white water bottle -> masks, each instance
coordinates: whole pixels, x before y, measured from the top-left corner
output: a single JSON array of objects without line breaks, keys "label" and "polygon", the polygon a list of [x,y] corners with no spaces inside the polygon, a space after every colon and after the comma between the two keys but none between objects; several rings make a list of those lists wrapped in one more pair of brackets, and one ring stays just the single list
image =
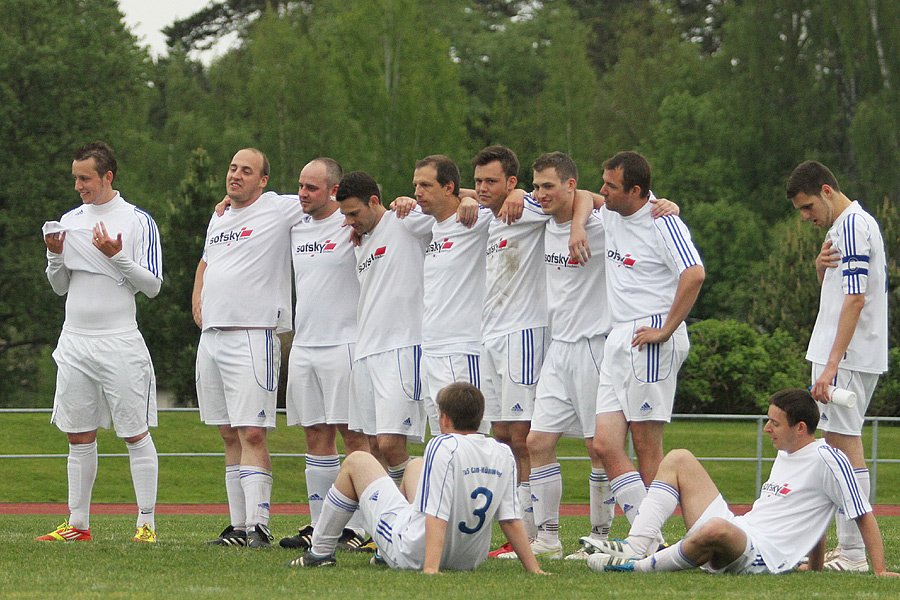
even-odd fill
[{"label": "white water bottle", "polygon": [[830,385],[827,389],[829,399],[829,403],[849,408],[854,407],[857,401],[857,397],[855,393],[849,390]]}]

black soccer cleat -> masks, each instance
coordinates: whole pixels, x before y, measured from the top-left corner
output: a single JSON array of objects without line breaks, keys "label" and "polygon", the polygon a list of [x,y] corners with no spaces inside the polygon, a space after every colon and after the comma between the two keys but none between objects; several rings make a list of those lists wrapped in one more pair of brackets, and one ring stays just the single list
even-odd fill
[{"label": "black soccer cleat", "polygon": [[282,538],[279,542],[279,545],[285,548],[304,550],[309,550],[312,544],[313,528],[310,524],[299,529],[297,535]]},{"label": "black soccer cleat", "polygon": [[285,564],[286,566],[295,567],[330,567],[336,565],[336,560],[334,555],[316,556],[307,551],[301,555]]},{"label": "black soccer cleat", "polygon": [[247,532],[235,529],[233,525],[229,525],[216,539],[206,542],[206,545],[219,546],[229,546],[240,547],[247,546]]}]

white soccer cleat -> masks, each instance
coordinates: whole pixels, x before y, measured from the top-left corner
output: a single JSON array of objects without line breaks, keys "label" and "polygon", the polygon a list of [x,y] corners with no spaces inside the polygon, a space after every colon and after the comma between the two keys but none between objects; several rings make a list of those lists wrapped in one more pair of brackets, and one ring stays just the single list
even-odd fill
[{"label": "white soccer cleat", "polygon": [[589,537],[583,537],[579,539],[584,549],[590,554],[600,553],[617,558],[632,560],[638,560],[646,556],[635,552],[627,541],[618,539],[600,540],[593,539]]},{"label": "white soccer cleat", "polygon": [[[548,544],[537,539],[533,539],[530,544],[533,552],[536,558],[555,559],[563,559],[562,547],[560,543],[554,545]],[[500,554],[496,557],[503,559],[514,559],[518,558],[517,554],[513,550]]]},{"label": "white soccer cleat", "polygon": [[823,570],[839,571],[865,572],[869,571],[868,561],[864,558],[860,560],[852,560],[840,553],[839,549],[834,549],[838,551],[830,554],[824,563]]}]

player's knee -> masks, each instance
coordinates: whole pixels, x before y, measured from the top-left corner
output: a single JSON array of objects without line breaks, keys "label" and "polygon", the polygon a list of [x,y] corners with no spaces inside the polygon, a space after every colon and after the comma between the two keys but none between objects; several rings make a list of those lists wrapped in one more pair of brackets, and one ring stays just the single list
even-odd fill
[{"label": "player's knee", "polygon": [[695,541],[704,546],[711,548],[717,548],[726,546],[733,536],[734,532],[734,526],[726,520],[719,518],[712,518],[702,525],[691,537],[697,536]]},{"label": "player's knee", "polygon": [[688,449],[674,449],[667,453],[662,462],[660,468],[664,465],[668,467],[676,467],[680,465],[692,464],[697,462],[696,458]]},{"label": "player's knee", "polygon": [[555,436],[549,435],[541,432],[531,431],[526,438],[526,447],[528,451],[532,456],[543,455],[551,453],[555,450],[556,446]]}]

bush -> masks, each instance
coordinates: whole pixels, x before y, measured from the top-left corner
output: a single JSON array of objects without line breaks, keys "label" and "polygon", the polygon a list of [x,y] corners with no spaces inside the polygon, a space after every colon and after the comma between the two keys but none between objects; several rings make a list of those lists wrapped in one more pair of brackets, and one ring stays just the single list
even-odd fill
[{"label": "bush", "polygon": [[723,321],[710,319],[695,323],[689,327],[692,348],[680,372],[675,406],[676,412],[687,413],[759,414],[767,409],[769,396],[776,391],[783,388],[808,386],[809,367],[804,358],[804,351],[789,334],[779,329],[770,334],[760,333],[748,324],[730,320]]}]

